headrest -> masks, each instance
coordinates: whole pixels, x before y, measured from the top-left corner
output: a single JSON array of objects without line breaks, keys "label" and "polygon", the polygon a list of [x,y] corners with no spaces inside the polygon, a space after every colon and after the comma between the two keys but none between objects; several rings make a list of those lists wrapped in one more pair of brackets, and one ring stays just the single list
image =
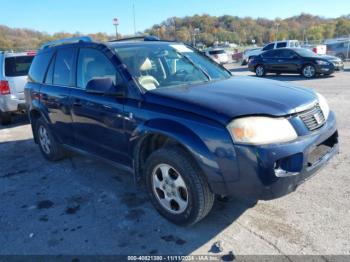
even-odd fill
[{"label": "headrest", "polygon": [[152,64],[149,58],[146,58],[141,64],[139,69],[141,70],[139,71],[144,71],[151,70],[152,68]]}]

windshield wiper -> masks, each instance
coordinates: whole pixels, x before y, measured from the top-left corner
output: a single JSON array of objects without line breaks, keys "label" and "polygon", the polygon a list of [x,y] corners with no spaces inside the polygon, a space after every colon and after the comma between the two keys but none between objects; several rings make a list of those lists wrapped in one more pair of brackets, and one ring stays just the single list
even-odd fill
[{"label": "windshield wiper", "polygon": [[190,57],[184,54],[180,53],[178,53],[182,56],[188,61],[189,61],[192,66],[193,66],[201,72],[207,77],[208,81],[211,81],[212,79],[208,73],[203,69],[200,66],[196,65]]}]

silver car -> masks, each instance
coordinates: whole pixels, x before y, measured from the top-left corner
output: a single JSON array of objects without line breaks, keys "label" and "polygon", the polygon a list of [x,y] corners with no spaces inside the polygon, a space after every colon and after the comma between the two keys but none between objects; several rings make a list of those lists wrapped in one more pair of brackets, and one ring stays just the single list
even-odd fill
[{"label": "silver car", "polygon": [[0,122],[3,126],[11,123],[11,117],[13,112],[25,110],[24,89],[25,83],[26,85],[28,71],[35,54],[35,52],[23,52],[19,53],[7,52],[0,52]]}]

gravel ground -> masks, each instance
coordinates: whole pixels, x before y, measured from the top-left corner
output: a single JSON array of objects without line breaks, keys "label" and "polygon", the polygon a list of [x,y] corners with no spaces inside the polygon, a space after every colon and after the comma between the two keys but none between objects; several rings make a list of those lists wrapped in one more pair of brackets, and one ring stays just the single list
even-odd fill
[{"label": "gravel ground", "polygon": [[[336,112],[341,142],[341,152],[319,173],[310,180],[299,187],[297,191],[280,199],[269,201],[261,201],[254,205],[245,199],[230,199],[226,202],[217,202],[208,217],[203,221],[191,228],[178,227],[166,221],[151,206],[143,189],[134,186],[132,177],[102,162],[75,155],[57,163],[50,163],[44,160],[32,139],[31,129],[25,116],[18,116],[14,125],[0,128],[0,255],[9,254],[64,254],[69,255],[90,254],[99,255],[104,254],[147,255],[170,254],[174,255],[203,254],[216,254],[229,261],[233,254],[280,254],[285,255],[318,254],[326,255],[343,254],[350,255],[350,179],[349,175],[350,163],[350,120],[348,115],[350,111],[350,64],[346,70],[331,77],[306,80],[299,76],[266,76],[270,78],[293,83],[311,88],[325,95],[332,109]],[[254,76],[243,67],[232,65],[228,67],[236,75],[245,75]],[[221,248],[216,247],[216,241],[220,241]]]}]

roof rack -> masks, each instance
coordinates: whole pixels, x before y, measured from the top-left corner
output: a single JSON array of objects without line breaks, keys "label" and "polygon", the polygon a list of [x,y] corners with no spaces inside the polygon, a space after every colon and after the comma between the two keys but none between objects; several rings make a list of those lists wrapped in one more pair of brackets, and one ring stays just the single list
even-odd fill
[{"label": "roof rack", "polygon": [[144,35],[142,36],[138,36],[126,38],[111,40],[108,42],[116,42],[133,41],[159,41],[161,40],[157,37],[152,35]]},{"label": "roof rack", "polygon": [[50,47],[59,45],[71,43],[86,42],[91,42],[93,41],[91,37],[87,36],[82,36],[80,37],[76,37],[61,39],[53,41],[47,43],[42,45],[40,49],[44,49]]}]

